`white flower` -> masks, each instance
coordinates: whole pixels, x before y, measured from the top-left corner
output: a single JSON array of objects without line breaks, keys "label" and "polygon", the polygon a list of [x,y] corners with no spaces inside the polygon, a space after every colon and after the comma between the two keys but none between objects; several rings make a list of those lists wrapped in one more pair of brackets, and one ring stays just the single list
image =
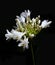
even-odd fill
[{"label": "white flower", "polygon": [[20,16],[22,16],[26,18],[29,16],[30,16],[31,13],[28,9],[26,12],[26,9],[24,13],[23,11]]},{"label": "white flower", "polygon": [[23,46],[24,50],[25,48],[28,49],[28,43],[29,45],[28,37],[27,39],[25,35],[24,40],[21,40],[21,43],[18,44],[19,47]]},{"label": "white flower", "polygon": [[17,18],[17,20],[18,18],[20,22],[25,23],[25,18],[22,16],[18,17],[20,16],[16,16]]},{"label": "white flower", "polygon": [[6,29],[7,33],[6,35],[5,33],[6,40],[13,38],[13,34],[11,33],[7,30]]},{"label": "white flower", "polygon": [[41,27],[44,28],[49,27],[49,25],[53,22],[51,21],[48,22],[47,20],[43,20],[45,21],[42,21]]},{"label": "white flower", "polygon": [[30,10],[26,11],[25,9],[25,11],[28,17],[29,16],[30,16],[31,13]]},{"label": "white flower", "polygon": [[22,37],[23,36],[27,33],[25,32],[20,32],[13,29],[12,29],[11,33],[13,34],[13,39],[19,41]]}]

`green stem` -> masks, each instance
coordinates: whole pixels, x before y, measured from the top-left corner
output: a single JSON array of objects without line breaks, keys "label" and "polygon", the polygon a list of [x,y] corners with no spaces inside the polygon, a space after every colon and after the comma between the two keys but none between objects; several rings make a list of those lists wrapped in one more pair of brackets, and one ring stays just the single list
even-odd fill
[{"label": "green stem", "polygon": [[31,51],[32,55],[33,65],[35,65],[34,53],[33,50],[32,43],[31,45]]}]

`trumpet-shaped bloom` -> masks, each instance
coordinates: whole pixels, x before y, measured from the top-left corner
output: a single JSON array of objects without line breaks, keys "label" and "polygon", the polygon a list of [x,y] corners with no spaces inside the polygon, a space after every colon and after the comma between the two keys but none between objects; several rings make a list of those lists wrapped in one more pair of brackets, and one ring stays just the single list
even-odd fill
[{"label": "trumpet-shaped bloom", "polygon": [[13,29],[12,29],[11,33],[13,34],[13,39],[19,41],[22,37],[23,36],[27,33],[25,32],[19,32]]},{"label": "trumpet-shaped bloom", "polygon": [[22,12],[21,15],[22,16],[26,18],[29,16],[30,16],[31,12],[28,10],[26,11],[25,9],[25,12]]},{"label": "trumpet-shaped bloom", "polygon": [[18,18],[20,22],[25,23],[25,18],[22,16],[18,17],[20,16],[16,16],[17,18],[17,20]]},{"label": "trumpet-shaped bloom", "polygon": [[49,26],[52,22],[53,21],[49,21],[49,22],[46,20],[44,20],[41,25],[42,28],[50,27]]},{"label": "trumpet-shaped bloom", "polygon": [[5,33],[6,40],[13,38],[13,34],[11,33],[7,30],[6,29],[7,33],[6,35]]},{"label": "trumpet-shaped bloom", "polygon": [[28,43],[29,45],[28,37],[27,39],[25,35],[24,40],[21,40],[21,43],[18,44],[19,47],[23,47],[25,50],[25,48],[28,49]]}]

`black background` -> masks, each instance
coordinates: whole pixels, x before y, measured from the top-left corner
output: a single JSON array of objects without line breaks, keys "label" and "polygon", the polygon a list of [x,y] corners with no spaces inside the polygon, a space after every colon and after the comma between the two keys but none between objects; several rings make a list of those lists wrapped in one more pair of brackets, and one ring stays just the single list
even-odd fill
[{"label": "black background", "polygon": [[36,37],[36,38],[33,39],[34,44],[33,45],[34,52],[36,65],[42,65],[40,64],[45,65],[49,64],[47,65],[54,64],[55,62],[55,52],[54,54],[55,50],[55,2],[53,1],[45,0],[47,1],[43,0],[45,1],[41,0],[42,1],[38,0],[20,0],[16,1],[16,0],[11,1],[7,0],[8,1],[2,0],[2,1],[0,0],[0,65],[8,65],[12,64],[13,65],[33,65],[31,54],[30,47],[29,49],[24,51],[24,52],[19,49],[17,45],[19,44],[15,42],[17,41],[9,40],[11,41],[6,41],[5,38],[6,29],[7,29],[11,30],[15,24],[16,22],[15,21],[16,15],[20,15],[21,12],[28,9],[31,11],[31,18],[40,15],[42,20],[45,19],[52,20],[52,25],[51,23],[50,28],[43,29]]}]

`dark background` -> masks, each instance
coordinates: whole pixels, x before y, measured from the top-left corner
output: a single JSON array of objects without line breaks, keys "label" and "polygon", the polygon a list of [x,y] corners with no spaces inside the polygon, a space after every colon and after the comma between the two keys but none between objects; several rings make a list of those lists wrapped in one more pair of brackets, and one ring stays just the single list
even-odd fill
[{"label": "dark background", "polygon": [[48,65],[53,64],[51,65],[55,64],[55,52],[54,54],[55,50],[55,2],[53,1],[45,0],[47,1],[43,0],[45,1],[41,0],[42,1],[38,0],[17,0],[19,1],[13,0],[14,1],[10,0],[12,1],[6,0],[8,1],[4,0],[0,0],[0,65],[8,65],[12,64],[13,65],[33,65],[31,54],[30,47],[29,49],[24,51],[24,53],[20,48],[19,49],[17,45],[19,44],[15,42],[17,41],[9,40],[11,41],[6,41],[5,38],[4,34],[6,33],[6,29],[12,30],[10,29],[12,29],[16,22],[15,21],[16,15],[20,15],[21,12],[25,10],[28,10],[28,8],[31,12],[31,18],[40,15],[42,20],[45,19],[52,20],[52,25],[51,23],[50,28],[43,29],[36,37],[36,38],[33,39],[34,44],[33,45],[34,52],[36,65],[42,65],[40,64],[44,65]]}]

